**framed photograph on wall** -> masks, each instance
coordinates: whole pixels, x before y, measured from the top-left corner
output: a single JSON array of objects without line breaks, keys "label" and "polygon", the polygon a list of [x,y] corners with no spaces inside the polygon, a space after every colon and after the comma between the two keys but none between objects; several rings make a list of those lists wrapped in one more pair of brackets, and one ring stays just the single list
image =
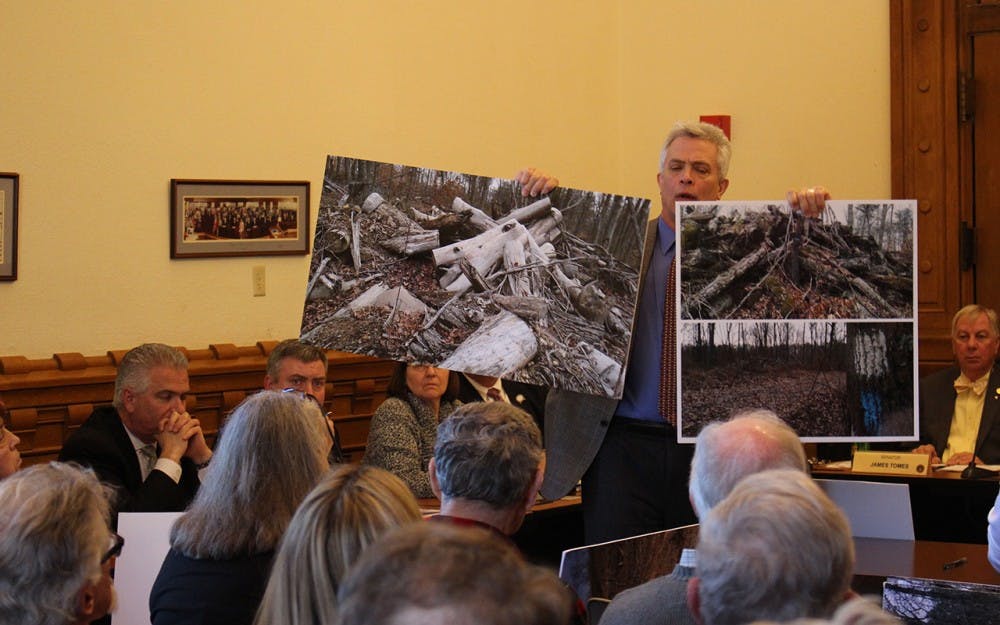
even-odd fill
[{"label": "framed photograph on wall", "polygon": [[189,258],[223,256],[292,255],[309,253],[309,217],[310,185],[309,181],[244,181],[172,179],[170,184],[171,258]]},{"label": "framed photograph on wall", "polygon": [[17,225],[19,185],[19,175],[15,173],[0,173],[0,281],[12,281],[17,279],[17,238],[18,230]]}]

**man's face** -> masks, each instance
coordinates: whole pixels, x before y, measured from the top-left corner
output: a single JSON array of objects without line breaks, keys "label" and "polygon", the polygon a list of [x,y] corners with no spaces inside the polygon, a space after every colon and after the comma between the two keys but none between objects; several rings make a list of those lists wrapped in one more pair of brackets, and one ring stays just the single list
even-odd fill
[{"label": "man's face", "polygon": [[720,178],[718,167],[718,148],[713,142],[704,139],[681,136],[674,140],[668,148],[662,171],[658,173],[657,180],[661,197],[661,218],[670,226],[674,227],[674,206],[676,201],[708,201],[720,199],[728,185],[728,180]]},{"label": "man's face", "polygon": [[974,381],[987,373],[992,367],[997,355],[1000,344],[1000,337],[996,336],[991,327],[988,317],[981,313],[975,316],[969,316],[962,318],[957,321],[954,334],[952,338],[953,350],[961,370],[969,379]]},{"label": "man's face", "polygon": [[145,391],[140,393],[126,387],[122,395],[123,403],[122,418],[125,425],[135,436],[147,443],[152,443],[160,429],[160,421],[171,416],[173,412],[182,413],[186,412],[185,401],[190,389],[187,369],[177,369],[167,366],[156,366],[149,371],[149,384]]},{"label": "man's face", "polygon": [[268,390],[280,390],[291,388],[307,393],[315,397],[322,406],[325,402],[326,367],[321,360],[306,363],[292,357],[281,359],[278,364],[278,376],[274,379],[269,376],[265,376],[264,388]]},{"label": "man's face", "polygon": [[2,401],[0,399],[0,479],[7,477],[16,471],[21,466],[22,460],[19,452],[17,449],[20,439],[13,432],[8,429],[9,423],[7,419],[7,413]]}]

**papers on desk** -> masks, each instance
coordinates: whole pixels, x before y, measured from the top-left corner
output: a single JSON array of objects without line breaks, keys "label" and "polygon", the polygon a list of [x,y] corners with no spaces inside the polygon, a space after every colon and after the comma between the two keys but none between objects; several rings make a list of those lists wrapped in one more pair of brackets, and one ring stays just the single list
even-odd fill
[{"label": "papers on desk", "polygon": [[[966,469],[969,466],[965,464],[953,465],[935,464],[931,466],[935,472],[941,471],[942,472],[956,472],[960,473]],[[988,470],[1000,472],[1000,465],[976,464],[976,467]]]},{"label": "papers on desk", "polygon": [[827,462],[821,465],[821,468],[828,470],[852,470],[852,460],[843,460],[843,461]]}]

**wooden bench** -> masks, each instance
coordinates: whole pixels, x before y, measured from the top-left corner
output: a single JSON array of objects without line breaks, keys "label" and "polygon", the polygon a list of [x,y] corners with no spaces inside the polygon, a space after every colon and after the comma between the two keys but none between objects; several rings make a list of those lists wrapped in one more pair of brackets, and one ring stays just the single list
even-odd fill
[{"label": "wooden bench", "polygon": [[[44,359],[28,359],[22,356],[0,356],[0,394],[10,413],[9,427],[21,440],[19,447],[25,466],[56,459],[64,441],[89,415],[96,406],[112,403],[117,364],[128,350],[111,350],[100,356],[84,356],[78,353],[60,353]],[[252,346],[237,346],[230,344],[212,344],[206,349],[178,348],[188,356],[191,391],[187,410],[201,422],[211,445],[227,415],[247,394],[261,390],[268,355],[279,341],[261,341]],[[332,412],[346,455],[353,461],[359,461],[364,452],[372,412],[385,399],[385,391],[395,362],[328,350],[329,363],[326,390],[326,409]]]}]

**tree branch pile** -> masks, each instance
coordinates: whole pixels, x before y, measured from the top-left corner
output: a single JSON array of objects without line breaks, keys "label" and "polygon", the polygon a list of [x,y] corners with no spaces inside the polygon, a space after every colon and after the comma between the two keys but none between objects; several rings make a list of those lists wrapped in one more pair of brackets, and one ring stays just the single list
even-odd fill
[{"label": "tree branch pile", "polygon": [[791,215],[775,208],[769,211],[731,216],[715,215],[712,211],[681,219],[683,317],[697,319],[883,318],[907,318],[913,316],[912,304],[913,280],[910,258],[884,251],[871,236],[858,236],[842,223],[827,224],[795,214]]},{"label": "tree branch pile", "polygon": [[389,199],[373,192],[355,207],[341,200],[320,208],[317,240],[303,323],[303,339],[313,343],[383,357],[442,363],[447,368],[514,377],[529,382],[565,387],[570,379],[573,387],[609,394],[619,390],[635,296],[637,268],[627,266],[606,250],[562,230],[563,214],[547,197],[495,218],[458,196],[445,206]]}]

